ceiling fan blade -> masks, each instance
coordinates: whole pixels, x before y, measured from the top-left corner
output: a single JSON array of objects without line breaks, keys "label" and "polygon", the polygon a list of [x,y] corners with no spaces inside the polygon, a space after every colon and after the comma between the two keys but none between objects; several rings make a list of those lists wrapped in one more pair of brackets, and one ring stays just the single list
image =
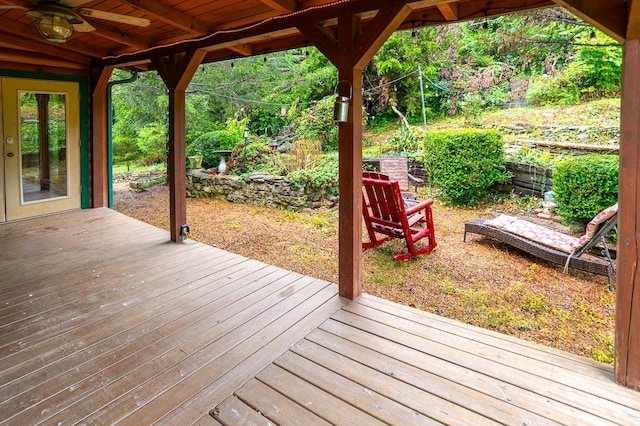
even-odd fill
[{"label": "ceiling fan blade", "polygon": [[58,1],[58,3],[69,7],[74,7],[74,8],[90,2],[94,0],[60,0],[62,1]]},{"label": "ceiling fan blade", "polygon": [[147,19],[118,14],[91,9],[80,8],[75,10],[79,14],[85,16],[127,24],[136,26],[145,27],[150,25],[150,21]]},{"label": "ceiling fan blade", "polygon": [[23,6],[17,5],[0,5],[0,10],[13,9],[26,9],[28,8]]},{"label": "ceiling fan blade", "polygon": [[89,32],[97,30],[92,25],[85,21],[81,23],[77,24],[73,24],[73,27],[75,31],[80,32]]}]

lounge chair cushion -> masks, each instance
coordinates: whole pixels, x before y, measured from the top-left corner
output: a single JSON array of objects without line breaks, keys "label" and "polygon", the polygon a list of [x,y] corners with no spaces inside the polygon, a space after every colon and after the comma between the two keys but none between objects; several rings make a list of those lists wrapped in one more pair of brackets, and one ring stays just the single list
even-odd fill
[{"label": "lounge chair cushion", "polygon": [[528,221],[511,216],[505,215],[501,215],[496,218],[486,221],[485,224],[536,242],[543,245],[554,248],[565,253],[572,253],[577,245],[579,240],[578,238],[554,230]]},{"label": "lounge chair cushion", "polygon": [[580,249],[590,241],[594,236],[597,232],[600,227],[600,225],[616,214],[618,210],[618,202],[612,206],[604,210],[599,213],[587,224],[585,234],[579,238],[579,240],[575,249]]}]

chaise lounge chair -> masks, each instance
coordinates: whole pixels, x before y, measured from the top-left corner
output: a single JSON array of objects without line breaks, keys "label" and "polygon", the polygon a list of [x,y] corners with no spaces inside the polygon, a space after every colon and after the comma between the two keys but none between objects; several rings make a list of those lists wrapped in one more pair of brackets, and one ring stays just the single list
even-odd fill
[{"label": "chaise lounge chair", "polygon": [[610,288],[615,265],[616,250],[607,247],[604,236],[616,226],[617,220],[617,204],[600,212],[587,226],[585,234],[581,237],[575,237],[520,219],[506,215],[501,215],[493,219],[478,219],[465,223],[464,242],[468,232],[483,235],[526,252],[536,257],[552,263],[564,265],[566,269],[571,268],[601,275],[607,276]]}]

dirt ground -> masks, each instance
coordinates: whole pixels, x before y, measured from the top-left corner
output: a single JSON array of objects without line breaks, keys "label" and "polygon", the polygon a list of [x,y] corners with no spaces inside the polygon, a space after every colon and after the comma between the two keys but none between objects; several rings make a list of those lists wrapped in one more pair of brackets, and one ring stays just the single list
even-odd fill
[{"label": "dirt ground", "polygon": [[[431,253],[409,262],[394,262],[393,254],[407,250],[399,240],[364,252],[363,273],[364,292],[464,322],[519,337],[609,363],[613,360],[615,293],[606,289],[607,278],[574,271],[564,275],[561,267],[538,264],[536,260],[483,237],[472,235],[463,243],[464,222],[473,218],[496,215],[496,206],[477,209],[463,209],[447,207],[435,202],[434,219],[438,247]],[[303,274],[336,283],[338,279],[338,210],[321,210],[305,213],[274,210],[210,199],[187,199],[187,220],[194,240]],[[168,230],[168,187],[155,186],[142,193],[132,193],[125,182],[115,187],[115,209],[132,217]],[[511,214],[521,213],[513,207],[497,207]]]}]

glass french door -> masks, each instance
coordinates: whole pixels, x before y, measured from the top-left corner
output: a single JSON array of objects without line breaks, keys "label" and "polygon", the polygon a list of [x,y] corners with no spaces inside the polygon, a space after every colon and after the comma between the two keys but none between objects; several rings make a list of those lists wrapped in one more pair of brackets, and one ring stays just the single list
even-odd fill
[{"label": "glass french door", "polygon": [[78,83],[8,78],[1,78],[0,83],[0,92],[2,100],[2,158],[0,162],[0,201],[3,207],[0,215],[4,221],[9,221],[74,209],[80,207],[80,153],[79,122],[79,92]]}]

